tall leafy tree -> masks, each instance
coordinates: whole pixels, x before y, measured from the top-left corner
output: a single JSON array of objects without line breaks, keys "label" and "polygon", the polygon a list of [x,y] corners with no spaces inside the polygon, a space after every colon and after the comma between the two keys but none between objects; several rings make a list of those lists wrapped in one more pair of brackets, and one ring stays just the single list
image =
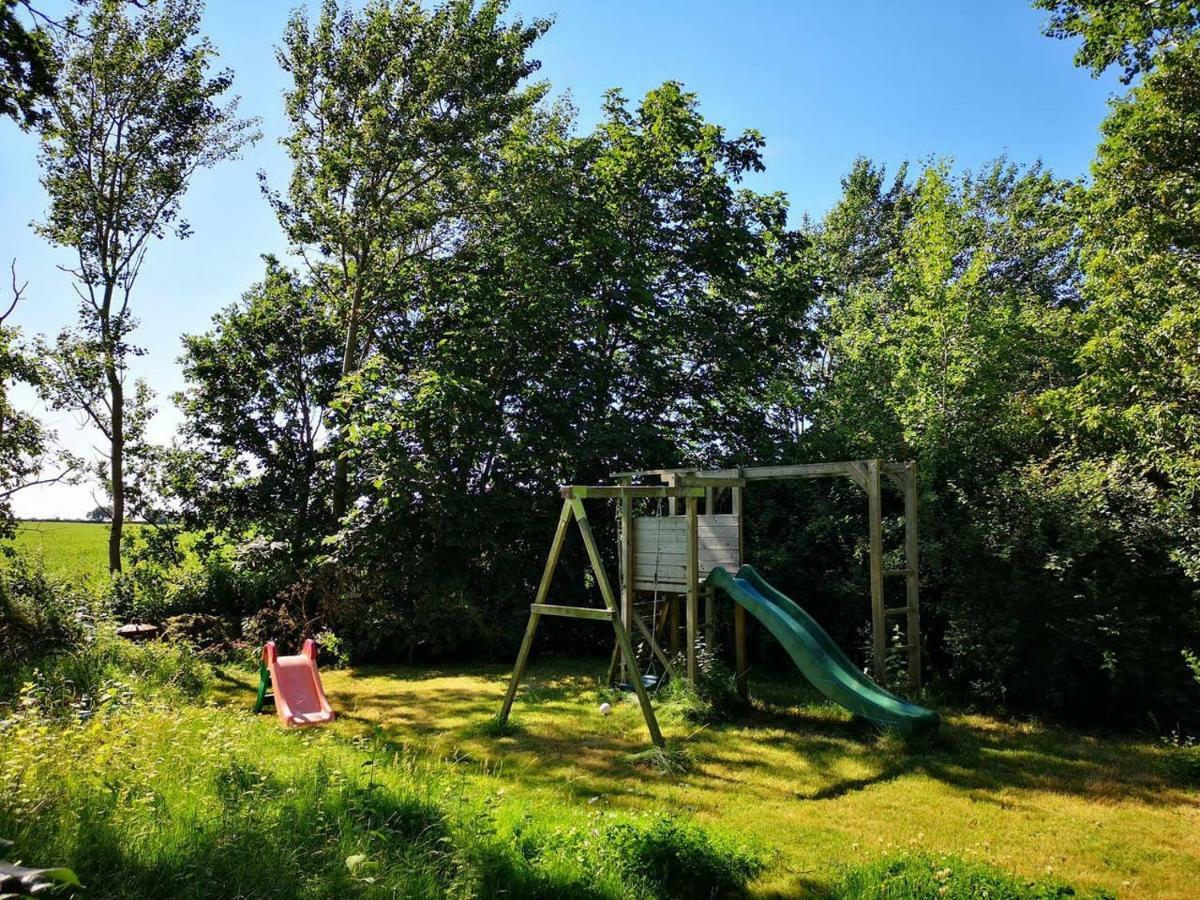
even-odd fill
[{"label": "tall leafy tree", "polygon": [[135,11],[117,0],[99,0],[86,14],[84,31],[64,31],[56,48],[60,73],[48,120],[41,126],[43,183],[50,197],[50,212],[37,229],[43,236],[74,251],[77,262],[72,270],[81,300],[79,327],[62,333],[52,351],[54,376],[48,388],[54,406],[82,411],[110,445],[104,472],[114,509],[109,544],[109,569],[121,569],[121,534],[126,512],[126,443],[138,437],[148,417],[148,389],[125,391],[129,358],[141,352],[131,341],[136,322],[130,305],[134,286],[151,241],[170,233],[186,238],[190,228],[180,217],[180,203],[193,173],[233,157],[256,136],[253,122],[237,118],[236,101],[222,102],[233,81],[230,72],[208,73],[216,50],[200,32],[201,4],[196,0],[151,0]]},{"label": "tall leafy tree", "polygon": [[[934,665],[976,696],[1000,699],[1005,691],[1021,702],[1037,706],[1031,661],[1057,658],[1034,650],[1049,631],[1045,606],[1024,607],[1047,588],[1030,575],[1038,590],[1015,590],[1025,571],[1004,539],[1016,520],[1004,486],[1023,467],[1047,457],[1055,443],[1039,412],[1040,393],[1073,378],[1073,320],[1080,298],[1074,223],[1065,199],[1070,187],[1036,166],[1024,170],[1001,160],[976,173],[954,174],[945,162],[924,166],[910,183],[860,161],[845,183],[845,195],[813,237],[823,278],[822,355],[826,371],[814,400],[813,425],[801,444],[806,456],[915,458],[920,462],[924,615]],[[793,526],[775,515],[765,523],[773,532],[798,535],[787,554],[804,572],[854,550],[861,531],[861,495],[829,491],[798,507]],[[812,604],[849,639],[864,614],[865,585],[855,572],[825,572]],[[1010,522],[1000,522],[995,510],[1007,504]],[[1054,666],[1054,674],[1076,675],[1068,666]],[[1071,634],[1066,616],[1055,624]]]},{"label": "tall leafy tree", "polygon": [[269,257],[265,277],[238,302],[215,315],[209,332],[184,338],[183,373],[189,386],[174,399],[185,417],[181,432],[186,452],[178,459],[176,492],[187,499],[186,513],[195,524],[238,537],[250,534],[285,543],[293,563],[306,561],[328,529],[328,502],[332,468],[328,455],[327,422],[340,372],[338,328],[327,306],[316,297],[316,289]]},{"label": "tall leafy tree", "polygon": [[[503,22],[507,0],[449,0],[429,10],[417,0],[372,0],[358,12],[326,0],[315,24],[299,9],[289,22],[277,59],[293,80],[285,101],[292,132],[283,140],[294,166],[287,194],[269,193],[289,240],[306,261],[324,300],[334,307],[343,332],[342,371],[348,377],[357,371],[371,351],[381,315],[409,309],[424,265],[453,251],[461,236],[460,219],[477,199],[474,174],[498,146],[508,124],[542,95],[543,87],[521,85],[539,66],[526,54],[548,25],[545,20]],[[348,491],[348,459],[338,454],[332,503],[335,519],[346,513]]]}]

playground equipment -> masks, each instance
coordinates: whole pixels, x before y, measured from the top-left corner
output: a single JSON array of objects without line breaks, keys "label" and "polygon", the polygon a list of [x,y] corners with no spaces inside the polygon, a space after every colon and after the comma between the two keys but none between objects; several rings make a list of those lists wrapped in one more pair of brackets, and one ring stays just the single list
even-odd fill
[{"label": "playground equipment", "polygon": [[[680,600],[686,605],[686,678],[695,679],[700,628],[700,593],[705,590],[704,629],[711,644],[718,588],[735,602],[735,656],[739,688],[746,693],[746,614],[753,616],[781,641],[798,667],[821,692],[865,719],[906,732],[936,726],[938,714],[909,704],[880,687],[886,677],[886,620],[903,616],[906,642],[896,650],[907,654],[908,688],[919,689],[921,664],[918,567],[916,468],[914,462],[896,463],[872,459],[822,463],[718,470],[662,469],[614,473],[616,486],[568,486],[561,489],[564,505],[499,719],[506,722],[542,615],[611,622],[616,638],[609,670],[610,684],[618,675],[634,689],[653,743],[664,743],[647,691],[658,680],[645,678],[629,635],[637,630],[649,651],[649,666],[657,662],[669,677],[676,674],[657,639],[668,627],[673,649],[677,649]],[[864,676],[811,617],[742,563],[744,554],[743,510],[745,486],[752,481],[845,477],[863,489],[868,499],[868,533],[874,682]],[[545,603],[572,517],[577,522],[606,608],[601,609]],[[620,500],[620,604],[609,582],[583,505],[589,499]],[[882,488],[885,481],[901,490],[904,502],[904,567],[885,570],[882,529]],[[885,601],[885,578],[904,577],[905,604],[889,608]],[[638,592],[653,594],[651,625],[646,624],[638,605]],[[634,515],[635,500],[653,500],[655,515]],[[657,478],[659,485],[635,484],[635,479]],[[728,498],[728,512],[718,512]]]},{"label": "playground equipment", "polygon": [[317,665],[317,646],[314,640],[307,639],[300,655],[278,657],[275,644],[272,640],[264,646],[260,668],[260,680],[254,710],[260,714],[266,702],[273,701],[280,721],[287,727],[303,727],[328,723],[334,719],[335,715],[326,698]]}]

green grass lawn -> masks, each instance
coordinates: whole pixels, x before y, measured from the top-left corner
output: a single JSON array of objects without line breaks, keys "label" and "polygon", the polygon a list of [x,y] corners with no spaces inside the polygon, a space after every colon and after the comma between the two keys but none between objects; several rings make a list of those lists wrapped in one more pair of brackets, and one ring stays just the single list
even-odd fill
[{"label": "green grass lawn", "polygon": [[[665,712],[662,723],[668,736],[685,742],[695,760],[689,773],[673,776],[658,774],[630,761],[648,742],[636,704],[625,699],[605,718],[596,709],[609,694],[596,686],[601,663],[551,661],[533,665],[513,711],[519,727],[504,737],[489,737],[486,726],[499,707],[508,674],[503,668],[425,669],[363,669],[325,673],[325,686],[340,719],[331,729],[350,739],[378,733],[394,744],[452,762],[479,796],[495,797],[502,817],[538,809],[684,812],[763,848],[772,862],[753,887],[759,896],[793,896],[829,888],[841,871],[902,853],[951,854],[969,863],[987,863],[1029,879],[1057,879],[1083,889],[1102,889],[1122,897],[1193,897],[1200,880],[1200,790],[1173,774],[1166,749],[1148,741],[1098,738],[1062,729],[1007,723],[983,716],[948,714],[941,739],[922,752],[864,732],[837,707],[809,700],[795,685],[761,685],[755,709],[745,721],[697,729]],[[252,699],[252,678],[226,671],[222,701],[244,708]]]},{"label": "green grass lawn", "polygon": [[[40,562],[48,574],[56,579],[73,582],[93,583],[106,579],[108,570],[107,544],[110,526],[101,523],[32,521],[18,522],[16,534],[11,542],[13,548],[32,561]],[[125,527],[133,531],[140,527],[135,523]]]},{"label": "green grass lawn", "polygon": [[[685,747],[693,762],[684,774],[664,775],[633,760],[649,743],[637,707],[628,697],[616,697],[612,716],[599,715],[601,661],[544,660],[533,663],[515,707],[511,733],[490,736],[508,676],[507,667],[371,668],[325,672],[325,686],[340,719],[320,733],[285,731],[273,717],[249,714],[255,676],[235,668],[219,670],[212,706],[119,713],[112,727],[97,722],[70,733],[31,729],[27,752],[0,745],[0,825],[48,862],[86,863],[92,872],[127,873],[131,892],[101,891],[104,896],[133,896],[150,889],[203,897],[203,872],[244,886],[245,896],[260,896],[271,883],[316,896],[361,892],[375,879],[400,878],[414,845],[381,834],[355,810],[369,802],[348,789],[374,764],[371,746],[398,751],[409,768],[393,773],[393,795],[420,805],[424,781],[439,784],[438,815],[451,818],[462,871],[493,886],[528,877],[556,897],[620,884],[626,864],[591,856],[608,816],[679,814],[759,852],[767,866],[751,885],[758,897],[786,897],[827,892],[851,871],[839,896],[876,896],[852,890],[854,880],[890,878],[895,859],[908,854],[924,861],[913,878],[930,889],[893,896],[1019,896],[978,887],[941,891],[953,868],[989,865],[1024,880],[1052,880],[1126,897],[1194,898],[1200,879],[1200,789],[1177,766],[1178,752],[1147,739],[1093,736],[1069,730],[945,711],[942,738],[921,750],[863,730],[836,706],[815,700],[799,685],[758,683],[754,708],[740,721],[697,729],[668,706],[659,717],[668,738]],[[104,578],[106,526],[77,523],[22,523],[15,544],[61,578]],[[325,853],[323,874],[257,872],[254,846],[232,855],[227,848],[247,835],[281,859],[293,851],[275,829],[287,830],[291,814],[308,816],[334,838],[304,837],[305,852]],[[458,876],[414,870],[413,895],[435,895]],[[497,857],[493,843],[523,847],[521,860]],[[99,831],[84,842],[80,815],[94,815]],[[335,854],[366,860],[352,873]],[[496,832],[472,838],[477,820]]]}]

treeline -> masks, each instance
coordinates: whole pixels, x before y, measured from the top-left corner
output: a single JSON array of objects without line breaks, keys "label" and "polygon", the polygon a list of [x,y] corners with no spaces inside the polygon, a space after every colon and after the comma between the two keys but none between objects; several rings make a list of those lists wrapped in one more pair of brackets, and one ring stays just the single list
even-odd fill
[{"label": "treeline", "polygon": [[[612,470],[885,457],[920,463],[923,612],[930,672],[938,689],[960,701],[1037,711],[1076,721],[1169,728],[1200,709],[1187,651],[1200,645],[1200,61],[1198,15],[1188,4],[1043,0],[1052,36],[1083,38],[1078,61],[1097,72],[1119,65],[1136,85],[1112,105],[1089,181],[1074,182],[1003,159],[970,173],[939,160],[895,169],[860,159],[844,179],[841,199],[821,221],[789,222],[787,197],[748,190],[744,176],[763,169],[763,136],[730,133],[703,117],[697,97],[670,81],[636,102],[610,91],[598,126],[581,134],[569,104],[551,101],[531,55],[547,23],[506,20],[504,3],[455,0],[429,11],[416,2],[377,0],[354,12],[328,1],[315,16],[293,15],[277,56],[292,81],[285,98],[291,177],[263,187],[294,252],[288,260],[265,258],[263,278],[215,316],[209,332],[184,337],[183,427],[173,447],[156,449],[100,413],[98,418],[136,463],[129,494],[173,519],[127,569],[125,605],[136,605],[140,577],[163,597],[163,567],[179,557],[174,532],[201,532],[210,551],[210,583],[178,592],[177,610],[249,618],[247,635],[331,628],[360,660],[511,654],[553,530],[558,484],[604,481]],[[750,495],[750,559],[854,648],[866,613],[864,500],[851,486],[765,486]],[[72,380],[93,385],[93,406],[133,352],[129,310],[106,333],[100,304],[85,305],[84,338],[60,345],[46,389],[68,407]],[[119,24],[145,52],[164,14],[186,25],[178,53],[202,44],[193,0],[130,9],[103,2],[89,24],[92,42]],[[201,117],[214,144],[197,158],[211,164],[239,150],[253,126],[215,105]],[[50,164],[61,158],[68,122],[62,97],[43,132]],[[88,57],[69,40],[63,70],[85,79]],[[563,590],[583,594],[588,584],[576,555]],[[198,89],[200,108],[230,86],[227,78]],[[128,420],[141,427],[149,397],[142,393]],[[113,451],[105,478],[123,487]],[[54,239],[87,243],[63,227]]]}]

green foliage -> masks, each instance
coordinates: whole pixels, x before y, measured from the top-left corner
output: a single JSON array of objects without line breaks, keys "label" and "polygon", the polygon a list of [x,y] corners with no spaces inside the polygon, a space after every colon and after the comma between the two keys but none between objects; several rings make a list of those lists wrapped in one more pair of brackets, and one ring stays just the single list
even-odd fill
[{"label": "green foliage", "polygon": [[888,858],[854,868],[845,874],[839,883],[821,896],[839,900],[969,900],[988,898],[992,900],[1052,900],[1058,898],[1082,896],[1100,899],[1112,896],[1102,892],[1085,892],[1081,894],[1069,886],[1046,881],[1023,880],[985,865],[949,856],[908,855]]},{"label": "green foliage", "polygon": [[1034,0],[1034,6],[1050,12],[1051,16],[1044,29],[1048,36],[1063,39],[1083,38],[1075,59],[1077,65],[1090,68],[1096,76],[1116,63],[1123,69],[1122,81],[1127,84],[1138,74],[1150,71],[1177,42],[1185,41],[1200,30],[1200,10],[1192,0]]},{"label": "green foliage", "polygon": [[35,126],[45,118],[45,103],[54,91],[54,57],[49,36],[44,29],[21,22],[20,12],[23,8],[29,15],[32,25],[33,15],[26,0],[0,0],[0,116],[11,118],[25,130]]},{"label": "green foliage", "polygon": [[[703,725],[729,720],[746,711],[747,705],[738,688],[736,675],[732,669],[716,655],[715,649],[704,644],[698,649],[696,655],[696,678],[691,681],[681,678],[669,682],[659,696],[664,707],[675,711],[687,721],[697,725]],[[677,672],[686,672],[686,659],[681,656],[673,661]]]},{"label": "green foliage", "polygon": [[188,388],[175,397],[185,419],[180,433],[186,449],[171,459],[172,493],[183,500],[186,520],[236,537],[252,533],[260,540],[284,542],[294,567],[312,555],[330,525],[328,505],[331,462],[327,443],[328,413],[340,373],[334,315],[312,287],[268,256],[264,280],[247,291],[240,302],[214,315],[212,329],[205,334],[185,337],[182,364]]},{"label": "green foliage", "polygon": [[[338,325],[342,376],[352,376],[395,323],[412,321],[425,272],[459,245],[463,218],[481,199],[478,187],[510,122],[538,101],[545,88],[521,85],[540,65],[526,54],[550,24],[545,20],[503,22],[507,0],[449,0],[428,10],[417,0],[373,0],[360,11],[339,8],[337,0],[326,0],[314,25],[300,9],[290,18],[277,59],[293,81],[284,102],[292,130],[283,142],[294,165],[287,194],[267,193],[290,240],[319,275],[317,284]],[[330,508],[336,520],[348,510],[348,455],[338,452]]]}]

